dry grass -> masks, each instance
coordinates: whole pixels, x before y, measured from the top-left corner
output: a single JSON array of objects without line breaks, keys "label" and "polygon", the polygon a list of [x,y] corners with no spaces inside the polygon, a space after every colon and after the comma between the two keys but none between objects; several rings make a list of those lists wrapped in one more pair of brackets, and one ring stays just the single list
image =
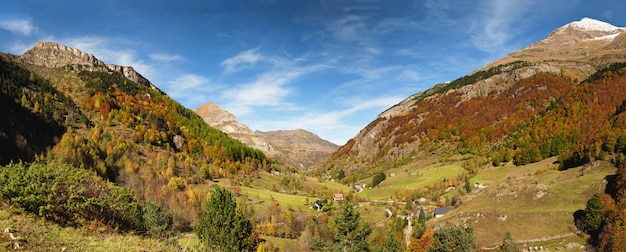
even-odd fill
[{"label": "dry grass", "polygon": [[509,166],[497,167],[483,170],[471,181],[490,184],[487,188],[477,190],[464,197],[462,205],[446,216],[429,222],[431,225],[456,224],[470,224],[474,226],[477,239],[484,246],[490,247],[500,243],[506,232],[510,232],[515,239],[538,245],[547,246],[564,246],[563,242],[585,244],[585,238],[576,235],[577,230],[574,224],[573,212],[585,207],[587,200],[595,193],[603,190],[606,184],[605,177],[615,172],[615,168],[609,163],[599,162],[595,165],[591,165],[563,171],[550,170],[554,159],[549,159],[533,164],[519,167]]},{"label": "dry grass", "polygon": [[[177,251],[177,248],[169,245],[162,241],[148,238],[133,234],[118,234],[112,231],[97,231],[91,230],[87,227],[80,229],[60,226],[50,222],[42,220],[38,217],[15,210],[5,206],[0,206],[0,226],[3,230],[8,227],[12,229],[16,230],[15,235],[22,250],[31,251],[60,251],[64,248],[69,251]],[[13,242],[3,234],[0,244],[0,250],[5,250],[12,249]]]}]

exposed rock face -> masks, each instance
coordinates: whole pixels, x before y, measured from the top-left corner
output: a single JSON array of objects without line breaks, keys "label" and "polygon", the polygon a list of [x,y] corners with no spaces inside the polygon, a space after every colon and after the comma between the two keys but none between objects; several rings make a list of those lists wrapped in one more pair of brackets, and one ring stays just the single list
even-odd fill
[{"label": "exposed rock face", "polygon": [[103,70],[107,70],[107,66],[103,62],[96,58],[91,54],[83,52],[77,49],[53,42],[40,41],[31,49],[23,54],[20,58],[23,63],[25,63],[48,68],[53,68],[64,67],[70,65],[82,69],[90,71]]},{"label": "exposed rock face", "polygon": [[270,157],[275,158],[286,164],[299,169],[307,169],[323,160],[338,148],[338,146],[328,141],[322,139],[316,135],[303,129],[271,131],[266,132],[258,131],[253,132],[249,127],[237,121],[234,115],[222,109],[216,104],[209,102],[198,107],[194,111],[202,117],[209,125],[222,131],[230,136],[264,152]]},{"label": "exposed rock face", "polygon": [[132,67],[126,66],[120,66],[112,64],[106,64],[92,55],[70,47],[58,43],[46,41],[40,41],[31,49],[18,58],[23,63],[48,68],[59,68],[64,67],[78,71],[82,70],[93,71],[108,71],[121,73],[127,78],[133,81],[146,86],[163,93],[153,84],[147,79],[137,72]]},{"label": "exposed rock face", "polygon": [[120,66],[112,64],[107,64],[107,67],[112,71],[121,73],[127,78],[135,82],[149,87],[162,93],[164,93],[160,90],[153,84],[147,79],[139,73],[135,71],[133,67],[129,66]]},{"label": "exposed rock face", "polygon": [[213,102],[209,102],[200,106],[194,110],[197,114],[201,116],[205,122],[211,126],[220,130],[232,137],[250,146],[258,149],[266,153],[270,152],[274,150],[272,146],[258,137],[249,127],[237,121],[234,115],[222,109]]},{"label": "exposed rock face", "polygon": [[317,164],[325,159],[333,152],[337,150],[339,146],[333,143],[323,139],[316,135],[308,131],[301,129],[294,130],[284,130],[263,132],[259,131],[255,132],[258,136],[267,142],[271,143],[276,150],[268,155],[286,163],[287,164],[300,169],[307,169]]}]

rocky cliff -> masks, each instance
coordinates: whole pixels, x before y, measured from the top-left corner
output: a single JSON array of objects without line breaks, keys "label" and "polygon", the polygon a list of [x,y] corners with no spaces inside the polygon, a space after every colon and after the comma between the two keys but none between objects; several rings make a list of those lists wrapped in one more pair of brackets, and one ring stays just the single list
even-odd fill
[{"label": "rocky cliff", "polygon": [[245,143],[250,146],[260,150],[266,153],[272,152],[274,150],[271,145],[260,138],[247,126],[237,121],[234,115],[221,108],[213,102],[209,102],[201,105],[194,110],[197,114],[201,116],[205,122],[211,126],[220,130],[232,137]]},{"label": "rocky cliff", "polygon": [[160,90],[146,78],[129,66],[120,66],[112,64],[106,64],[93,55],[65,45],[54,42],[44,41],[39,41],[34,47],[23,54],[19,59],[22,63],[47,68],[67,68],[68,70],[79,71],[83,70],[92,71],[105,71],[118,72],[122,74],[127,78],[135,82],[147,86],[162,93],[164,93]]}]

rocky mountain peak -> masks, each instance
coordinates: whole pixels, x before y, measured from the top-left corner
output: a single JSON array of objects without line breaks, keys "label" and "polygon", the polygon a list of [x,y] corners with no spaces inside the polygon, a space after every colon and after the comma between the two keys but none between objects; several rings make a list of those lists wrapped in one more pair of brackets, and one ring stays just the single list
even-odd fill
[{"label": "rocky mountain peak", "polygon": [[203,118],[204,121],[211,126],[218,129],[232,137],[264,152],[270,157],[274,158],[286,164],[299,169],[308,169],[312,167],[329,156],[330,154],[338,149],[337,145],[321,138],[313,133],[303,129],[269,131],[265,132],[261,131],[253,131],[247,126],[237,121],[234,115],[223,109],[213,102],[208,102],[197,107],[194,111]]},{"label": "rocky mountain peak", "polygon": [[103,62],[96,58],[91,54],[83,52],[75,48],[72,48],[65,45],[54,42],[46,41],[39,41],[34,47],[23,54],[20,58],[23,63],[25,63],[48,68],[64,67],[68,65],[79,67],[79,68],[91,71],[102,70],[107,70],[106,66]]},{"label": "rocky mountain peak", "polygon": [[615,26],[611,24],[601,21],[589,18],[584,18],[580,20],[572,22],[557,29],[548,36],[543,42],[553,44],[563,44],[565,45],[572,44],[583,41],[596,40],[613,39],[624,30],[624,28]]},{"label": "rocky mountain peak", "polygon": [[129,66],[120,66],[112,64],[106,64],[102,61],[98,59],[93,55],[65,45],[49,41],[40,41],[32,48],[19,57],[22,63],[48,68],[58,68],[65,67],[71,70],[79,71],[83,70],[92,71],[104,71],[117,72],[122,74],[127,78],[133,81],[164,93],[160,90],[146,78]]},{"label": "rocky mountain peak", "polygon": [[199,115],[203,118],[204,121],[212,127],[216,128],[227,134],[231,137],[241,141],[252,147],[256,148],[266,153],[273,151],[273,147],[268,143],[259,138],[249,127],[237,121],[234,115],[223,109],[213,102],[209,102],[201,105],[194,110]]}]

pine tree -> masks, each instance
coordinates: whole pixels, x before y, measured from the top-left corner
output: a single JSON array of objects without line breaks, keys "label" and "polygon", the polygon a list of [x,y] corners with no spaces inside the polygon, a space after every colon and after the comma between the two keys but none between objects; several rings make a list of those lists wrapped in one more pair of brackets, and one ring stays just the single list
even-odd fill
[{"label": "pine tree", "polygon": [[474,236],[472,227],[464,228],[460,226],[456,226],[452,227],[445,227],[441,228],[436,231],[433,236],[433,244],[426,251],[433,252],[461,251],[476,251],[481,247],[476,241]]},{"label": "pine tree", "polygon": [[596,236],[601,230],[603,222],[603,212],[604,208],[602,202],[600,193],[595,193],[592,197],[587,203],[582,220],[584,231],[592,235],[592,236]]},{"label": "pine tree", "polygon": [[420,207],[420,210],[418,218],[418,222],[423,224],[424,223],[426,222],[428,217],[427,216],[424,211],[423,207]]},{"label": "pine tree", "polygon": [[149,201],[143,209],[143,213],[142,218],[146,231],[150,236],[155,238],[164,237],[169,229],[173,223],[172,215],[166,212],[158,205],[154,202]]},{"label": "pine tree", "polygon": [[341,209],[339,215],[335,217],[336,228],[337,232],[335,239],[341,246],[343,251],[369,251],[367,239],[371,232],[372,231],[368,223],[360,223],[360,213],[354,209],[353,204],[345,204]]},{"label": "pine tree", "polygon": [[501,245],[499,246],[498,251],[505,252],[520,252],[521,250],[519,246],[520,245],[515,244],[514,241],[510,232],[507,232],[505,236]]},{"label": "pine tree", "polygon": [[210,198],[206,203],[199,223],[195,229],[200,241],[209,249],[213,251],[254,251],[258,243],[256,235],[253,231],[253,226],[241,211],[238,211],[236,203],[232,195],[228,190],[218,186],[215,186]]}]

